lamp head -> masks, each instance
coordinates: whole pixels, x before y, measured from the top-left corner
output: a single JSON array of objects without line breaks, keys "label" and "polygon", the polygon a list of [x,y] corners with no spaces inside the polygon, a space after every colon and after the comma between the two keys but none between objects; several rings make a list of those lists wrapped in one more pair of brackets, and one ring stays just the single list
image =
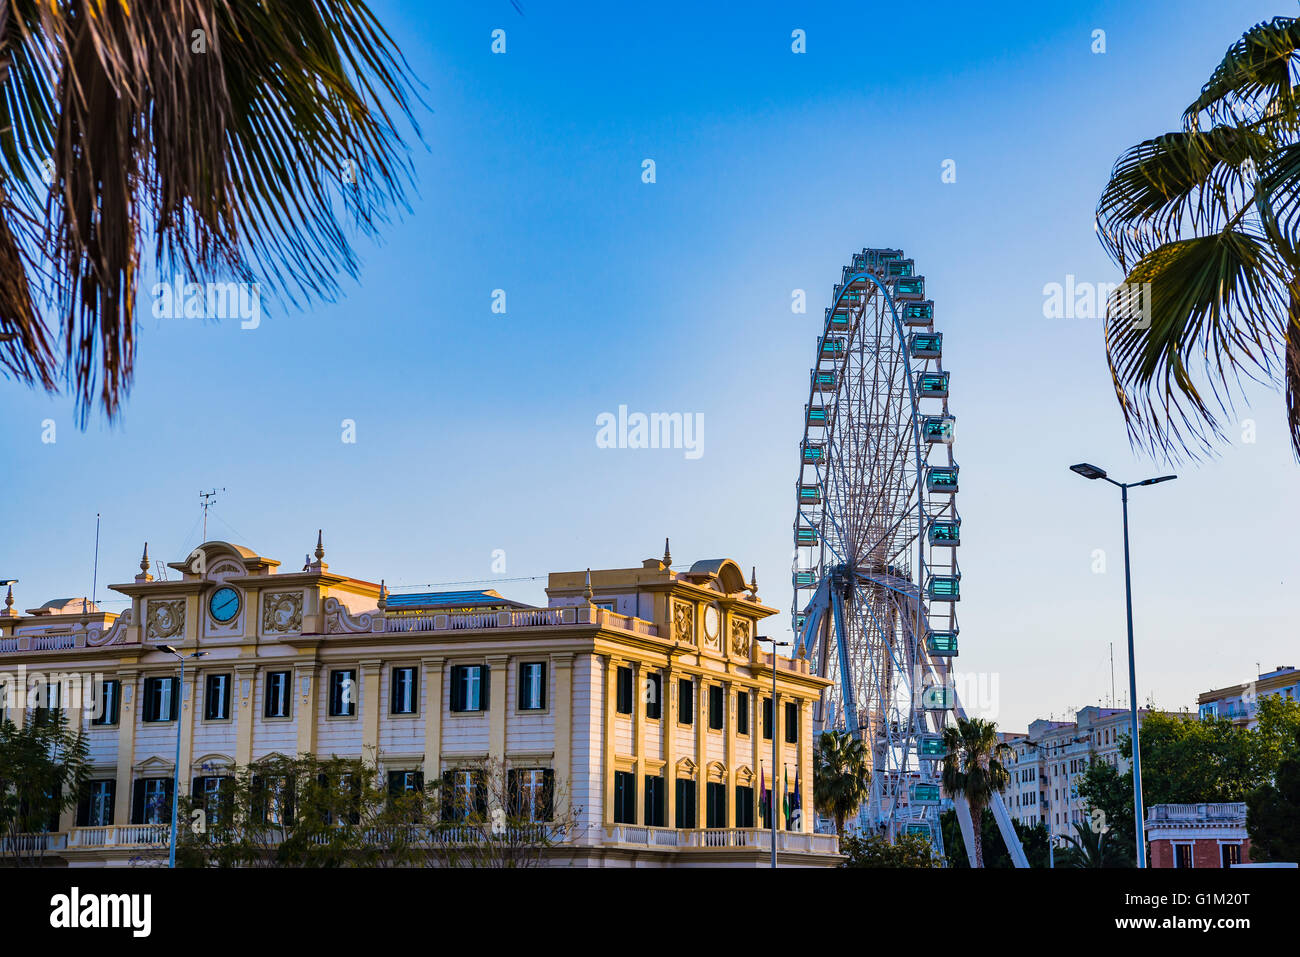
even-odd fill
[{"label": "lamp head", "polygon": [[1106,471],[1093,465],[1086,463],[1080,463],[1075,465],[1070,466],[1070,470],[1090,480],[1103,479],[1107,477]]},{"label": "lamp head", "polygon": [[1140,486],[1152,485],[1176,479],[1177,475],[1168,475],[1150,479],[1137,483]]},{"label": "lamp head", "polygon": [[171,654],[176,655],[177,651],[173,646],[165,644],[156,646],[158,650]]}]

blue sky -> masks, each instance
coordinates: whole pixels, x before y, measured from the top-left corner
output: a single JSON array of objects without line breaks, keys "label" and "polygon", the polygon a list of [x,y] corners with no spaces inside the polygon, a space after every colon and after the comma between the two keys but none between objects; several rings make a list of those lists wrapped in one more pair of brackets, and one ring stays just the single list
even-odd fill
[{"label": "blue sky", "polygon": [[[17,577],[20,607],[90,590],[96,512],[102,513],[99,586],[132,578],[144,539],[155,559],[180,560],[199,540],[199,488],[222,487],[208,535],[240,542],[296,570],[321,526],[333,569],[399,587],[485,579],[507,595],[539,602],[548,570],[634,565],[660,553],[667,534],[677,563],[725,555],[757,567],[762,598],[788,609],[790,537],[803,401],[823,310],[846,257],[864,245],[903,247],[926,276],[945,342],[962,469],[962,669],[984,675],[1006,729],[1109,696],[1109,642],[1115,642],[1117,685],[1123,687],[1124,606],[1118,491],[1067,472],[1080,459],[1133,479],[1170,471],[1131,452],[1105,367],[1100,323],[1042,316],[1046,282],[1119,280],[1093,235],[1092,212],[1115,156],[1136,141],[1173,127],[1231,41],[1250,25],[1292,8],[1251,2],[953,5],[749,4],[704,11],[691,4],[583,4],[483,2],[431,5],[386,0],[374,6],[424,84],[412,209],[374,245],[361,242],[362,270],[337,303],[264,316],[259,328],[141,314],[136,384],[120,423],[76,428],[70,403],[0,381],[0,438],[8,454],[1,504],[0,577]],[[1170,709],[1194,704],[1196,692],[1252,678],[1256,665],[1299,664],[1290,599],[1300,572],[1287,536],[1300,517],[1280,395],[1250,390],[1257,442],[1225,444],[1217,460],[1179,468],[1179,481],[1134,492],[1132,515],[1140,696]],[[596,416],[619,409],[704,414],[704,454],[596,447]],[[807,314],[791,314],[791,290],[807,290]],[[507,53],[490,53],[492,29],[506,29]],[[807,53],[790,52],[793,29],[806,30]],[[491,312],[493,289],[506,290],[506,314]],[[1093,30],[1106,30],[1106,53],[1091,53]],[[356,422],[356,443],[341,442],[343,419]],[[641,182],[644,159],[655,160],[656,183]],[[505,550],[506,573],[492,573],[493,550]],[[940,181],[945,159],[956,162],[956,183]],[[45,419],[55,420],[57,442],[41,442]],[[1106,551],[1106,573],[1093,573],[1096,548]]]}]

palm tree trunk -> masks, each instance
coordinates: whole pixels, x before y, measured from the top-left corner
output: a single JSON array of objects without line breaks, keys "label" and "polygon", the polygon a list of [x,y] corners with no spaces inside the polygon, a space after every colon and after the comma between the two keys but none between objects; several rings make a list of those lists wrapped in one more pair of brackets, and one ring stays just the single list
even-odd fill
[{"label": "palm tree trunk", "polygon": [[835,822],[837,838],[842,840],[844,828],[844,814],[837,811],[835,815]]},{"label": "palm tree trunk", "polygon": [[984,863],[982,841],[982,818],[983,808],[976,806],[971,806],[971,813],[973,833],[974,867],[983,869]]}]

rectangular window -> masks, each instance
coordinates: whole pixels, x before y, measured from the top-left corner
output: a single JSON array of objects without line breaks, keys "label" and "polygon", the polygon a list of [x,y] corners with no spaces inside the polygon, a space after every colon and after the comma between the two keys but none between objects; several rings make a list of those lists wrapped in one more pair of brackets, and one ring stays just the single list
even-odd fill
[{"label": "rectangular window", "polygon": [[208,674],[205,679],[204,716],[205,720],[224,720],[230,717],[230,682],[231,676],[227,674]]},{"label": "rectangular window", "polygon": [[1241,845],[1237,844],[1223,844],[1221,847],[1221,867],[1228,868],[1241,863]]},{"label": "rectangular window", "polygon": [[486,782],[481,771],[456,769],[447,773],[446,777],[451,786],[442,788],[442,819],[449,822],[466,820],[473,816],[484,818],[487,813],[487,791]]},{"label": "rectangular window", "polygon": [[614,775],[614,823],[635,824],[636,799],[635,776],[632,772],[616,771]]},{"label": "rectangular window", "polygon": [[353,716],[357,714],[358,692],[355,669],[350,669],[330,671],[330,679],[329,716],[336,717]]},{"label": "rectangular window", "polygon": [[706,783],[706,828],[726,828],[727,823],[726,788],[725,783],[710,782]]},{"label": "rectangular window", "polygon": [[784,711],[785,733],[784,737],[786,743],[797,743],[799,734],[799,717],[797,704],[793,702],[787,702],[784,706]]},{"label": "rectangular window", "polygon": [[391,682],[392,680],[390,710],[390,714],[415,714],[417,710],[418,694],[418,669],[413,666],[405,666],[392,669]]},{"label": "rectangular window", "polygon": [[553,819],[553,804],[554,778],[552,769],[536,768],[526,769],[510,769],[508,773],[508,796],[511,818],[522,823],[543,823]]},{"label": "rectangular window", "polygon": [[174,719],[174,692],[177,679],[173,677],[146,677],[144,685],[144,704],[143,721],[148,722],[168,722]]},{"label": "rectangular window", "polygon": [[662,827],[666,826],[665,778],[661,776],[653,776],[647,775],[644,780],[645,786],[645,825],[651,827]]},{"label": "rectangular window", "polygon": [[749,709],[750,697],[749,692],[745,691],[738,694],[737,699],[737,706],[736,729],[738,735],[749,735]]},{"label": "rectangular window", "polygon": [[412,770],[404,771],[389,771],[388,776],[389,794],[395,797],[412,792],[423,791],[423,772]]},{"label": "rectangular window", "polygon": [[754,791],[752,787],[738,785],[735,789],[735,827],[740,828],[754,828]]},{"label": "rectangular window", "polygon": [[633,710],[633,701],[634,693],[633,688],[634,678],[632,669],[628,667],[618,667],[616,678],[616,711],[621,714],[631,714]]},{"label": "rectangular window", "polygon": [[645,680],[646,712],[646,718],[657,720],[661,719],[662,709],[661,701],[662,693],[662,673],[654,671],[647,674]]},{"label": "rectangular window", "polygon": [[76,827],[104,827],[113,825],[116,781],[112,779],[86,781],[77,809],[76,820]]},{"label": "rectangular window", "polygon": [[678,718],[680,724],[687,725],[693,724],[694,708],[693,680],[688,678],[679,679],[679,701]]},{"label": "rectangular window", "polygon": [[193,778],[191,794],[197,806],[203,808],[208,827],[212,828],[221,823],[223,816],[227,817],[233,809],[233,791],[234,779],[229,776],[216,776],[210,775]]},{"label": "rectangular window", "polygon": [[544,710],[546,706],[546,690],[547,682],[545,662],[526,662],[519,665],[518,682],[519,686],[518,703],[518,710]]},{"label": "rectangular window", "polygon": [[724,688],[719,685],[709,685],[709,728],[713,730],[722,730],[724,726],[724,707],[725,703]]},{"label": "rectangular window", "polygon": [[676,806],[676,827],[683,829],[692,829],[696,827],[696,783],[694,779],[678,778],[676,782],[675,802]]},{"label": "rectangular window", "polygon": [[456,712],[486,711],[489,707],[490,669],[482,665],[459,665],[452,668],[451,698],[451,711]]},{"label": "rectangular window", "polygon": [[92,726],[109,726],[118,724],[120,715],[120,705],[121,685],[119,680],[106,680],[101,683],[98,704],[98,712],[91,720]]},{"label": "rectangular window", "polygon": [[264,695],[264,716],[268,718],[286,718],[290,716],[289,703],[289,690],[290,672],[284,671],[266,673]]},{"label": "rectangular window", "polygon": [[1185,869],[1193,867],[1192,852],[1192,844],[1178,844],[1174,846],[1175,852],[1175,867]]},{"label": "rectangular window", "polygon": [[158,778],[136,779],[133,788],[131,824],[167,824],[171,822],[173,795],[173,778]]},{"label": "rectangular window", "polygon": [[769,696],[762,699],[762,735],[764,739],[771,740],[773,736],[773,719],[772,700]]}]

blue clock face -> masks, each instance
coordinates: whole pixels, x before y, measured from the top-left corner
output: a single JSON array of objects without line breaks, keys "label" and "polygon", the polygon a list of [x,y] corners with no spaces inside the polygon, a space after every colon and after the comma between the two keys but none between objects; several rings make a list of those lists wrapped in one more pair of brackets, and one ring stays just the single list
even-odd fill
[{"label": "blue clock face", "polygon": [[209,602],[210,613],[215,620],[221,623],[226,623],[230,621],[238,614],[240,607],[240,600],[239,593],[231,587],[223,586],[213,593]]}]

